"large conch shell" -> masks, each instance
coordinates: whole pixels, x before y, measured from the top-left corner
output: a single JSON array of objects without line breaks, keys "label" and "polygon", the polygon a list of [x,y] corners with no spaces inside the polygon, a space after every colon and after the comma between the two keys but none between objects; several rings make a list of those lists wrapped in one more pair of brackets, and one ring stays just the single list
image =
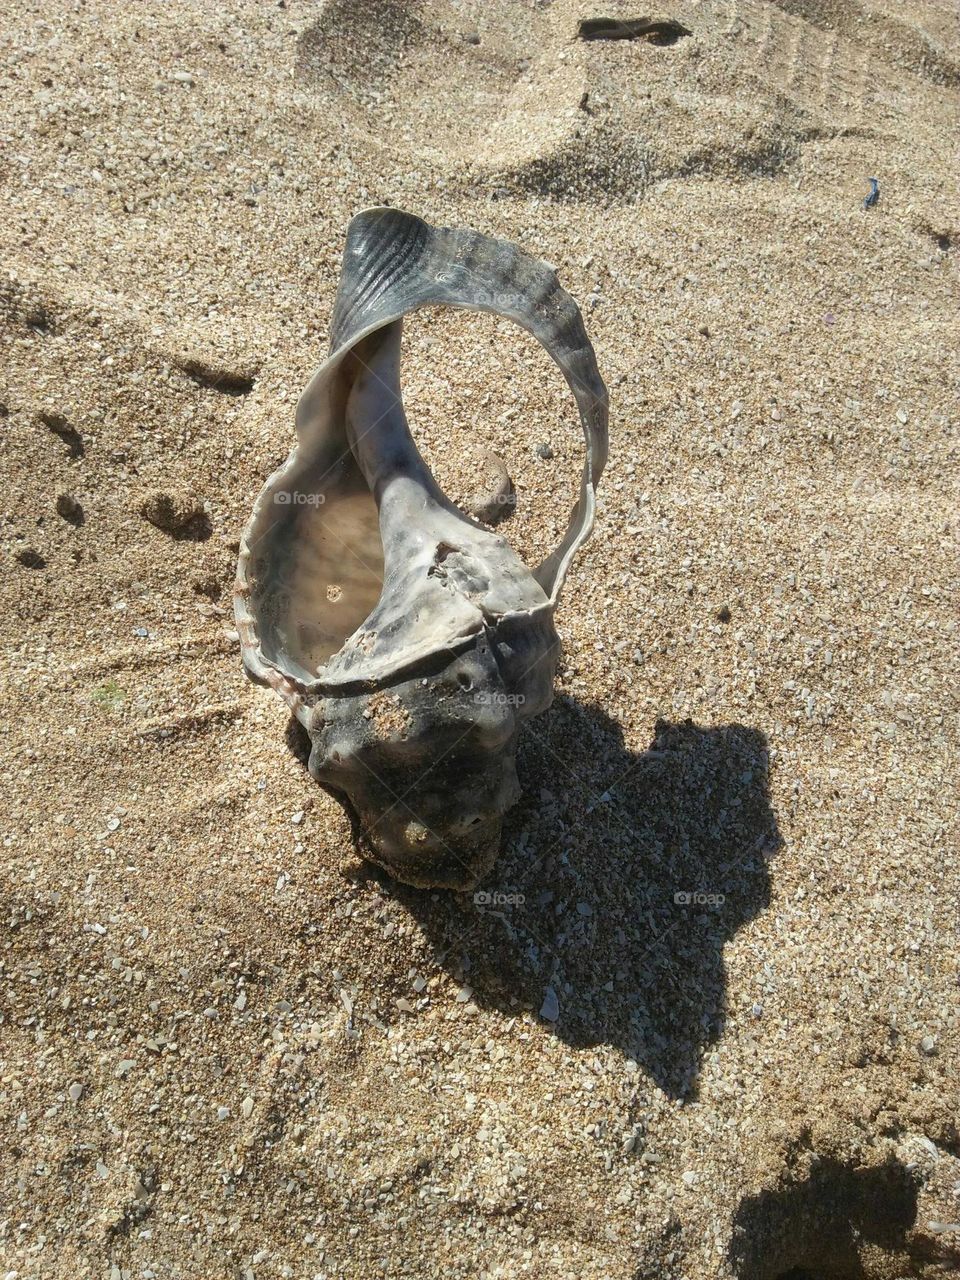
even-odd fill
[{"label": "large conch shell", "polygon": [[[251,678],[274,687],[306,728],[312,743],[308,769],[321,782],[347,794],[372,845],[370,856],[402,881],[419,886],[472,887],[497,857],[503,815],[519,796],[515,755],[520,723],[550,706],[558,650],[552,614],[569,563],[594,523],[595,487],[606,458],[607,396],[578,308],[551,270],[510,244],[469,231],[437,228],[392,207],[358,213],[349,224],[328,358],[308,384],[296,409],[297,446],[260,493],[241,543],[234,607],[245,666]],[[577,400],[587,445],[580,496],[561,544],[535,571],[529,571],[502,537],[472,521],[444,496],[413,441],[403,410],[399,376],[402,317],[420,306],[438,303],[493,312],[516,321],[538,339],[561,368]]]}]

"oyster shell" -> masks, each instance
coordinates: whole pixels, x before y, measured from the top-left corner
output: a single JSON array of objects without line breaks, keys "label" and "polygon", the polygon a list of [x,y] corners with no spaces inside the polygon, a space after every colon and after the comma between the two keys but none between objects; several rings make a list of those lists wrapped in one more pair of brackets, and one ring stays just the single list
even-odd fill
[{"label": "oyster shell", "polygon": [[[370,856],[401,880],[419,886],[472,887],[497,856],[503,815],[519,794],[514,756],[521,722],[550,705],[558,651],[553,612],[569,563],[593,525],[596,484],[606,459],[607,396],[579,311],[552,271],[510,244],[469,231],[434,228],[415,216],[388,207],[360,212],[349,224],[327,360],[312,378],[297,405],[297,447],[261,491],[242,540],[234,600],[244,665],[252,678],[277,690],[311,736],[310,773],[349,798],[372,845]],[[580,496],[560,546],[531,573],[503,537],[470,521],[443,493],[413,442],[401,402],[399,370],[402,317],[418,307],[438,303],[493,312],[518,322],[539,340],[563,371],[578,404],[587,445]]]}]

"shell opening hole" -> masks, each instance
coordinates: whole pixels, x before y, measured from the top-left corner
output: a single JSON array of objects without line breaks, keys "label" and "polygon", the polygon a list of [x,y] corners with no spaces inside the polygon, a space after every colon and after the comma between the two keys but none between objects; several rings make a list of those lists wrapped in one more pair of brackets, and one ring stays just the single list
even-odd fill
[{"label": "shell opening hole", "polygon": [[[427,306],[405,317],[402,341],[401,379],[404,410],[417,447],[447,498],[467,517],[491,529],[494,524],[527,566],[538,565],[564,536],[572,509],[579,499],[584,452],[583,433],[574,397],[558,367],[537,340],[517,323],[486,312]],[[507,294],[498,296],[497,303],[509,306]]]}]

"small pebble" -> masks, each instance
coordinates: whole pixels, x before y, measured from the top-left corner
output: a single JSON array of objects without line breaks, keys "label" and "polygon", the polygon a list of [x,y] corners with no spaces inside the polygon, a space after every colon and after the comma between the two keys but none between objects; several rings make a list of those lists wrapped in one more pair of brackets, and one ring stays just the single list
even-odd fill
[{"label": "small pebble", "polygon": [[468,502],[468,509],[476,518],[488,524],[496,524],[513,513],[516,507],[516,491],[506,465],[501,457],[491,451],[484,451],[474,474],[476,487]]},{"label": "small pebble", "polygon": [[559,1003],[557,995],[555,991],[552,987],[547,987],[544,992],[544,996],[540,1011],[540,1016],[547,1021],[556,1022],[559,1017]]},{"label": "small pebble", "polygon": [[83,509],[79,501],[72,495],[68,493],[62,493],[57,496],[56,503],[56,511],[67,522],[78,527],[83,521],[84,516]]},{"label": "small pebble", "polygon": [[174,494],[159,490],[151,490],[144,494],[136,505],[137,512],[155,526],[167,532],[174,533],[184,532],[202,520],[205,514],[203,504],[199,497],[192,493]]}]

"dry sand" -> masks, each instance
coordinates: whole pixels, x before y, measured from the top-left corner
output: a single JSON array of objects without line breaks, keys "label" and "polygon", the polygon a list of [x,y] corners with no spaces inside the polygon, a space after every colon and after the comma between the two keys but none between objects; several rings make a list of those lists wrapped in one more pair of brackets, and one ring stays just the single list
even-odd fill
[{"label": "dry sand", "polygon": [[[130,4],[5,2],[0,35],[0,286],[4,809],[0,965],[0,1274],[26,1278],[389,1277],[808,1280],[952,1275],[960,1263],[958,952],[957,299],[960,30],[953,0],[679,0],[665,12],[692,32],[670,44],[577,41],[580,17],[640,17],[642,8],[543,0]],[[400,888],[359,860],[348,814],[306,775],[280,702],[244,680],[229,611],[238,535],[263,479],[290,450],[295,398],[322,356],[345,225],[357,209],[381,201],[514,240],[553,265],[583,308],[612,397],[612,450],[595,537],[575,564],[558,615],[566,650],[555,706],[526,732],[520,763],[525,798],[512,813],[489,904]],[[575,483],[580,447],[572,402],[542,351],[492,318],[427,313],[409,323],[404,371],[414,428],[442,481],[468,502],[470,449],[496,449],[514,475],[519,510],[499,528],[531,559],[550,546]],[[880,205],[863,210],[868,176],[880,178]]]}]

